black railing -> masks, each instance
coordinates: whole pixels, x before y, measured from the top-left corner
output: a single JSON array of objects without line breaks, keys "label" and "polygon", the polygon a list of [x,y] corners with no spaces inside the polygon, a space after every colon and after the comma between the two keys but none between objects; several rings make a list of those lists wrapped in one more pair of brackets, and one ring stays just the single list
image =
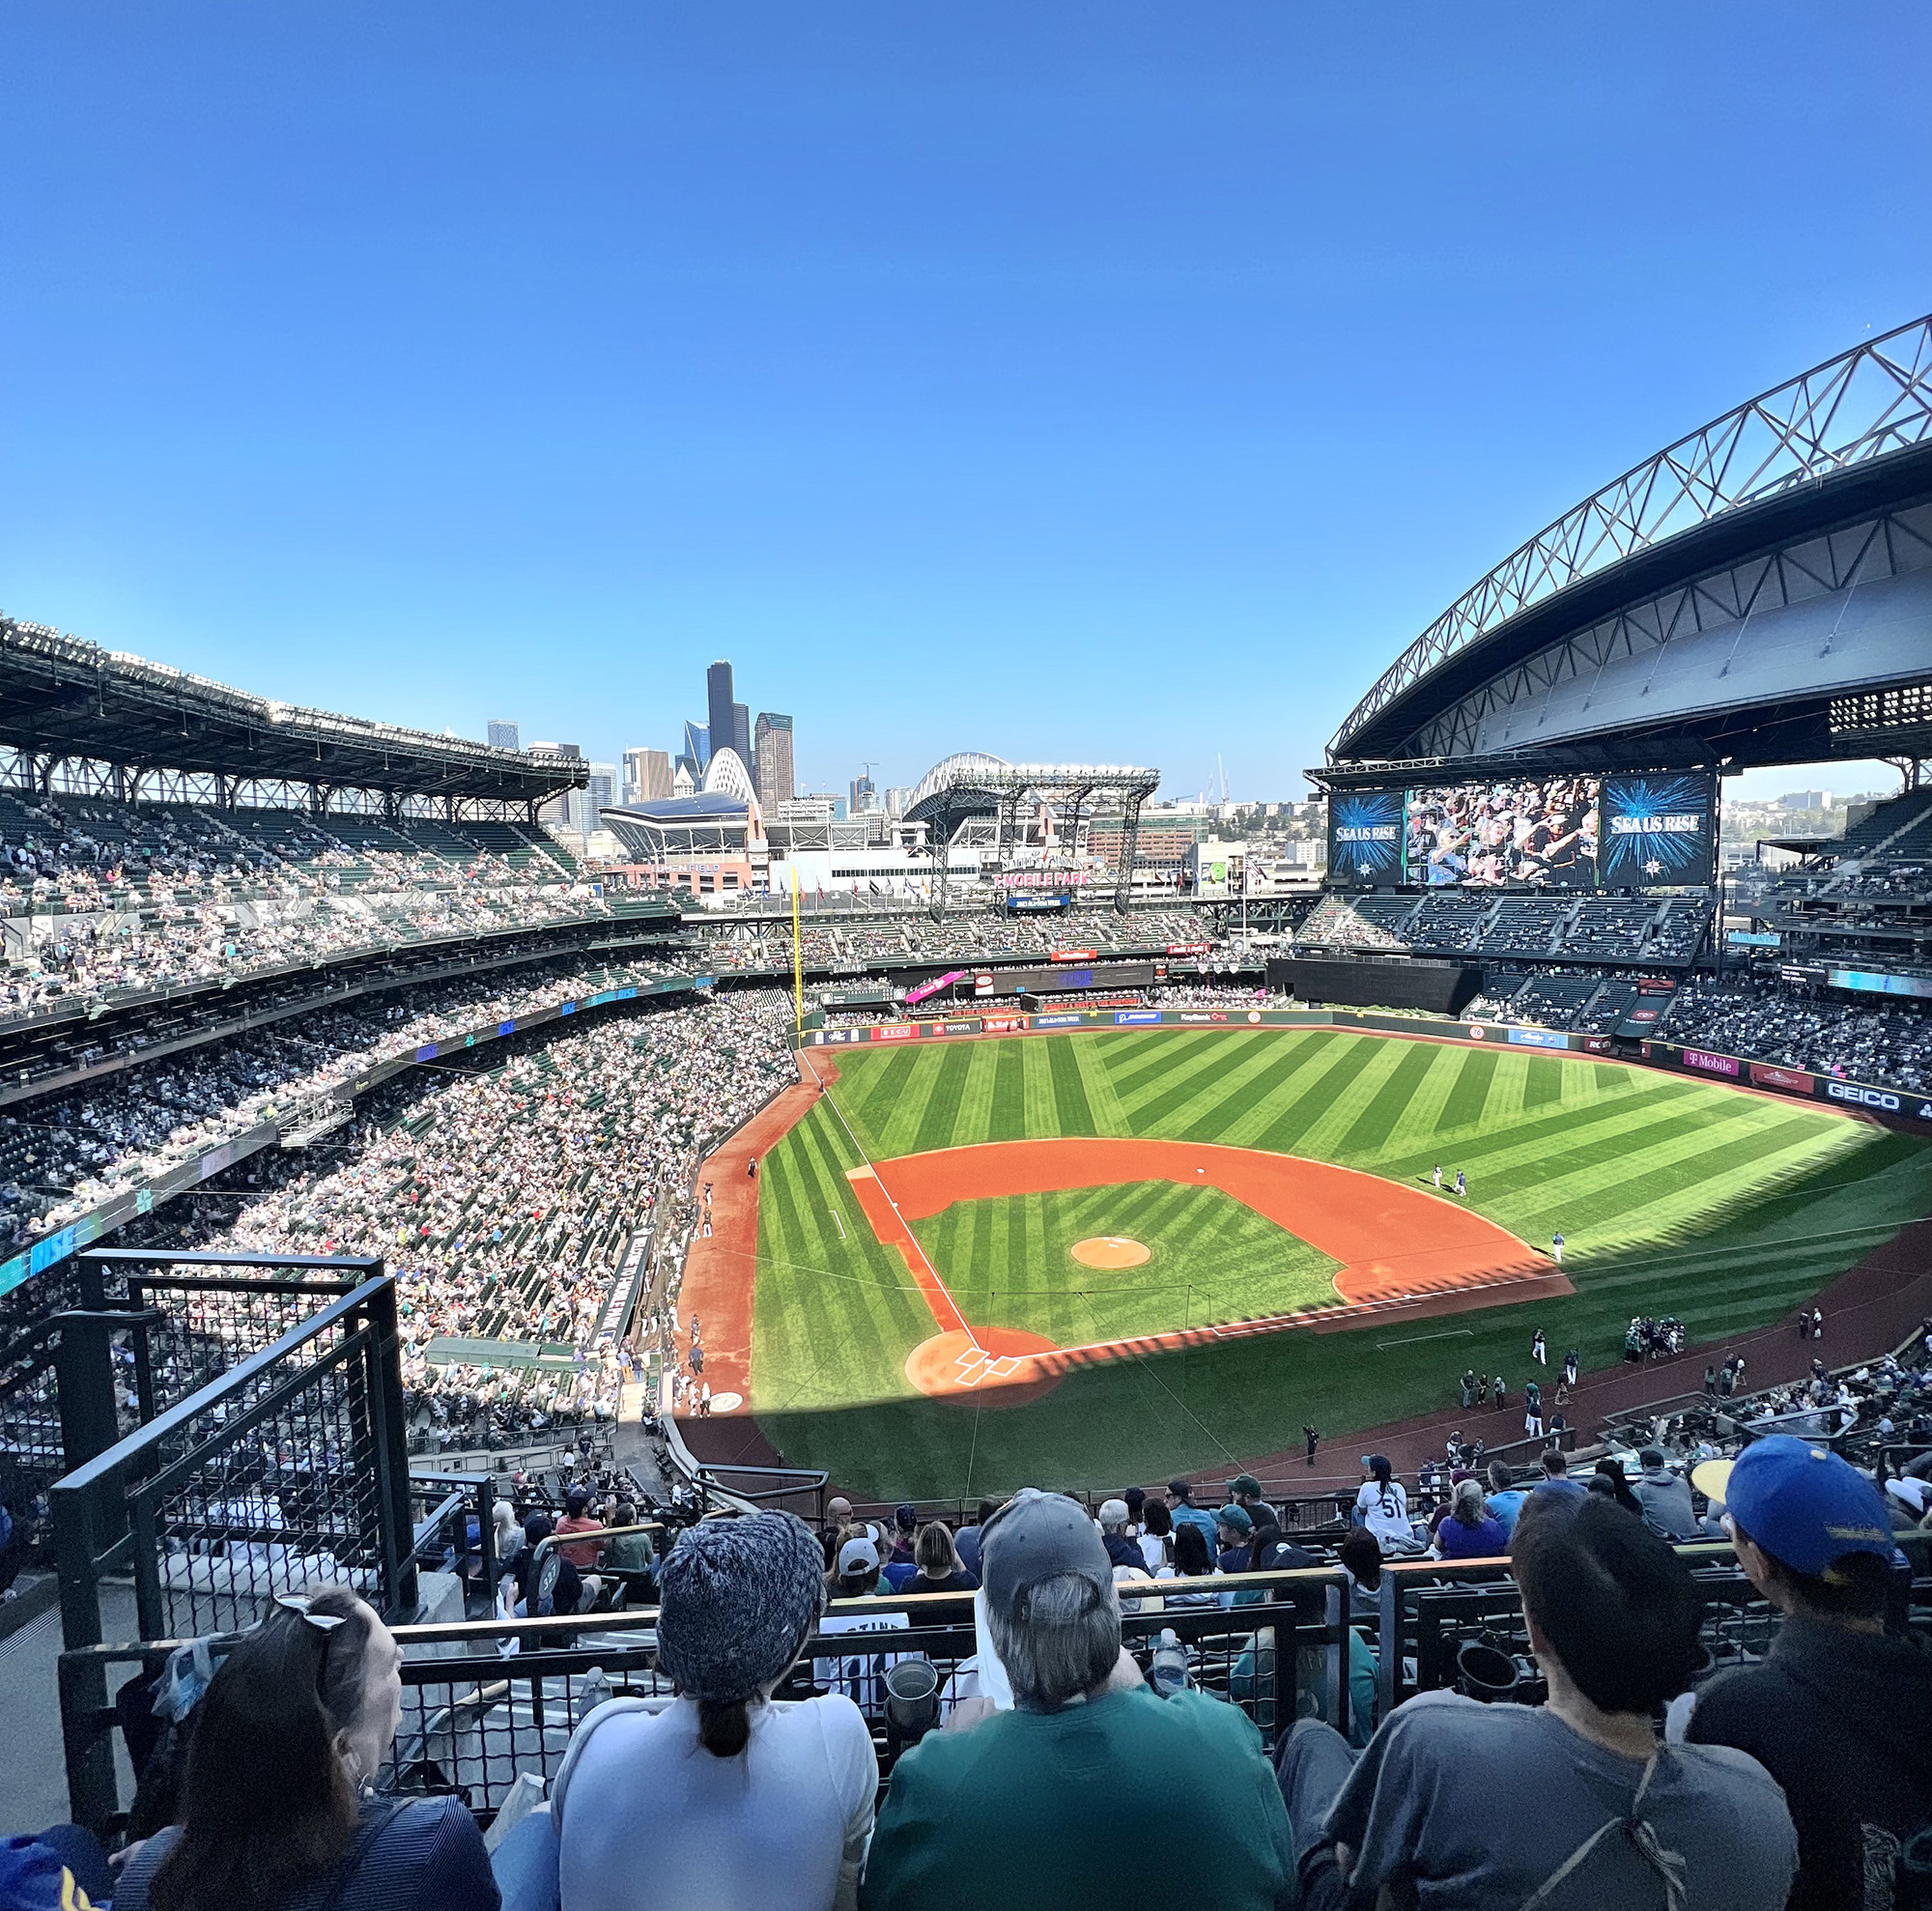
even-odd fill
[{"label": "black railing", "polygon": [[[271,1343],[356,1284],[362,1264],[345,1280],[340,1260],[311,1260],[96,1249],[48,1270],[36,1281],[56,1281],[43,1298],[49,1311],[0,1346],[0,1498],[23,1505],[61,1477],[199,1389],[248,1355]],[[267,1265],[285,1270],[281,1278],[240,1279],[223,1269],[255,1269]]]},{"label": "black railing", "polygon": [[[382,1788],[404,1792],[455,1792],[487,1820],[523,1772],[552,1780],[583,1715],[607,1696],[671,1699],[671,1684],[655,1670],[657,1612],[644,1611],[531,1620],[494,1620],[395,1629],[405,1648],[403,1717]],[[1347,1576],[1333,1571],[1216,1580],[1216,1592],[1240,1590],[1256,1603],[1232,1609],[1144,1601],[1141,1611],[1122,1610],[1122,1639],[1146,1671],[1167,1633],[1185,1659],[1191,1683],[1236,1704],[1255,1721],[1270,1750],[1297,1716],[1322,1716],[1349,1729]],[[886,1776],[901,1748],[885,1715],[885,1673],[904,1658],[926,1657],[938,1669],[942,1711],[980,1690],[971,1595],[932,1594],[835,1602],[777,1697],[786,1699],[833,1690],[852,1697],[868,1721]],[[61,1689],[74,1818],[103,1832],[116,1826],[122,1808],[114,1775],[116,1715],[104,1697],[111,1669],[122,1666],[155,1677],[171,1646],[159,1643],[71,1650],[61,1661]]]},{"label": "black railing", "polygon": [[[131,1574],[137,1634],[146,1640],[222,1634],[252,1623],[274,1593],[326,1582],[351,1584],[388,1616],[409,1617],[416,1604],[415,1542],[405,1447],[394,1287],[379,1260],[346,1259],[325,1264],[335,1276],[362,1276],[308,1318],[58,1481],[50,1493],[66,1646],[97,1645],[103,1637],[102,1594],[109,1577]],[[70,1785],[99,1785],[100,1776],[74,1773]],[[287,1258],[258,1257],[258,1268],[288,1267]]]}]

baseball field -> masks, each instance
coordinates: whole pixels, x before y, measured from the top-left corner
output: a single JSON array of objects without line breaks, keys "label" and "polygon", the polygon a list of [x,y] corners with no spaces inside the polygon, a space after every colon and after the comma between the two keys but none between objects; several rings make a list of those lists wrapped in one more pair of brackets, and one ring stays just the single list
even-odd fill
[{"label": "baseball field", "polygon": [[[761,1429],[785,1457],[879,1497],[969,1496],[1033,1481],[1082,1486],[1215,1467],[1295,1445],[1311,1422],[1328,1439],[1452,1403],[1464,1367],[1506,1377],[1515,1402],[1530,1375],[1530,1335],[1542,1327],[1555,1364],[1574,1346],[1585,1372],[1616,1365],[1632,1315],[1677,1315],[1690,1330],[1683,1383],[1695,1387],[1701,1344],[1770,1325],[1932,1209],[1932,1143],[1841,1114],[1617,1064],[1318,1029],[1095,1032],[806,1052],[827,1088],[765,1158],[759,1175],[750,1397]],[[1510,1433],[1494,1415],[1483,1429],[1495,1444]]]}]

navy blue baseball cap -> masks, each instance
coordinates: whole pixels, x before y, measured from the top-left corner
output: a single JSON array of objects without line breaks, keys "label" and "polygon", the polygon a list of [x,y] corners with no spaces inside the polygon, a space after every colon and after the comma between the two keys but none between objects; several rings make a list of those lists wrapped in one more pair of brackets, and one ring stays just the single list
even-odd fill
[{"label": "navy blue baseball cap", "polygon": [[1849,1554],[1867,1552],[1889,1561],[1896,1547],[1882,1498],[1870,1480],[1829,1449],[1793,1436],[1773,1436],[1754,1442],[1732,1464],[1720,1494],[1729,1516],[1759,1547],[1797,1573],[1817,1578]]}]

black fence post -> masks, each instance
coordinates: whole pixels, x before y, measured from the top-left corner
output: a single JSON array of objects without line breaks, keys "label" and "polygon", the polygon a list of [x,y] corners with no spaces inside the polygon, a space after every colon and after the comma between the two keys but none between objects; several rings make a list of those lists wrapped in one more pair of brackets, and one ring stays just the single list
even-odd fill
[{"label": "black fence post", "polygon": [[[115,1807],[115,1775],[112,1743],[103,1735],[86,1730],[84,1723],[107,1705],[104,1666],[96,1658],[60,1660],[60,1685],[64,1748],[71,1807],[76,1821],[102,1825]],[[65,1649],[70,1652],[102,1642],[97,1561],[101,1549],[94,1529],[94,1501],[87,1494],[56,1484],[50,1493]]]},{"label": "black fence post", "polygon": [[[372,1334],[366,1370],[369,1385],[371,1434],[378,1474],[379,1502],[387,1512],[382,1523],[384,1544],[384,1576],[397,1615],[408,1617],[418,1606],[418,1571],[413,1553],[406,1422],[402,1384],[397,1303],[394,1281],[385,1279],[366,1302]],[[369,1264],[366,1279],[382,1280],[385,1265],[378,1258]]]},{"label": "black fence post", "polygon": [[120,1437],[112,1367],[112,1332],[128,1325],[128,1318],[73,1311],[57,1317],[56,1372],[64,1470],[71,1471],[112,1447]]}]

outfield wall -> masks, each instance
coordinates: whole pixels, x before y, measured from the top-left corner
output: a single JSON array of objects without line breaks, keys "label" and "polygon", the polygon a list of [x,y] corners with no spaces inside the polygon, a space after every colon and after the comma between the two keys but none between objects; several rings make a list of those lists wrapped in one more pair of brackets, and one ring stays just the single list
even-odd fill
[{"label": "outfield wall", "polygon": [[[1336,1027],[1397,1036],[1629,1059],[1628,1043],[1621,1055],[1609,1037],[1484,1021],[1328,1010],[1154,1009],[1141,1008],[1023,1013],[1016,1012],[810,1030],[793,1038],[794,1047],[863,1046],[1097,1029],[1166,1027],[1238,1029]],[[1864,1083],[1660,1041],[1640,1042],[1642,1063],[1710,1080],[1830,1103],[1848,1112],[1864,1112],[1932,1127],[1932,1098],[1906,1089]]]}]

